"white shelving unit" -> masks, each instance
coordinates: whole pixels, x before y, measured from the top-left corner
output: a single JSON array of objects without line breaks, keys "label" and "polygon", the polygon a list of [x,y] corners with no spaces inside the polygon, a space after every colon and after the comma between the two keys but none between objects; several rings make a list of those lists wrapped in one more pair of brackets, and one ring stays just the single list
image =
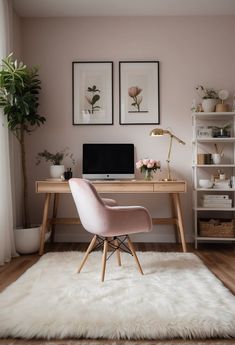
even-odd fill
[{"label": "white shelving unit", "polygon": [[[207,218],[220,219],[235,219],[235,187],[231,188],[215,189],[217,188],[201,188],[198,183],[199,179],[209,179],[219,170],[223,170],[227,178],[235,175],[235,112],[229,112],[219,113],[214,112],[210,113],[192,113],[193,139],[193,160],[192,164],[193,170],[193,206],[194,222],[195,244],[195,248],[197,248],[199,242],[235,242],[235,237],[228,238],[216,237],[206,237],[200,236],[199,227],[199,219]],[[227,194],[232,200],[232,208],[210,208],[201,206],[201,199],[204,194]],[[231,137],[212,137],[202,138],[197,136],[197,127],[200,126],[211,127],[215,126],[222,127],[228,123],[231,123]],[[197,158],[199,153],[215,153],[215,144],[224,149],[224,157],[221,164],[198,164]]]}]

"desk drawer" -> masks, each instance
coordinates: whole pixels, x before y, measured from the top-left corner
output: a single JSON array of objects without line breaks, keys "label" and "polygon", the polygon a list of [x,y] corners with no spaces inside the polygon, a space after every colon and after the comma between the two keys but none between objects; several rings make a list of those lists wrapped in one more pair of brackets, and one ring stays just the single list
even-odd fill
[{"label": "desk drawer", "polygon": [[98,192],[103,193],[144,193],[153,192],[153,184],[151,183],[124,183],[109,183],[111,182],[105,183],[96,183],[94,182],[93,184]]},{"label": "desk drawer", "polygon": [[67,181],[64,182],[38,181],[36,183],[36,193],[71,193],[69,185]]},{"label": "desk drawer", "polygon": [[183,181],[171,181],[167,182],[163,181],[165,182],[159,182],[154,184],[154,192],[164,193],[168,192],[169,193],[185,193],[186,191],[186,183]]}]

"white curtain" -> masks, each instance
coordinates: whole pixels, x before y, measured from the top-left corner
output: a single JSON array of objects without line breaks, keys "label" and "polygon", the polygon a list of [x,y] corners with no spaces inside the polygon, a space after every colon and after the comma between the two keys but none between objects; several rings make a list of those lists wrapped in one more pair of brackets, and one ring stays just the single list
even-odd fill
[{"label": "white curtain", "polygon": [[[10,261],[11,257],[16,256],[13,232],[13,211],[12,202],[11,179],[10,168],[9,145],[9,134],[5,115],[4,117],[2,109],[0,109],[0,265],[2,265],[6,262]],[[10,45],[10,31],[11,1],[5,0],[0,0],[0,61],[9,53]]]}]

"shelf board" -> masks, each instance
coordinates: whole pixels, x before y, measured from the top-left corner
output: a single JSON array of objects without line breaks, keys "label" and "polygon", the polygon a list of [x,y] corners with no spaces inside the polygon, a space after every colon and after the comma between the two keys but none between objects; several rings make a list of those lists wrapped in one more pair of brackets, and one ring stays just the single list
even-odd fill
[{"label": "shelf board", "polygon": [[223,143],[234,143],[235,141],[235,137],[227,137],[223,138],[219,137],[215,138],[214,137],[212,138],[197,138],[192,142],[195,143],[220,143],[218,142]]},{"label": "shelf board", "polygon": [[195,237],[195,238],[200,241],[201,240],[209,240],[214,241],[212,240],[219,241],[235,241],[235,237],[230,238],[216,237],[204,237],[199,236]]},{"label": "shelf board", "polygon": [[215,208],[209,207],[211,208],[205,207],[197,207],[192,209],[195,209],[193,210],[200,211],[235,211],[235,207],[229,208]]},{"label": "shelf board", "polygon": [[218,192],[225,192],[223,191],[230,192],[235,192],[235,188],[222,188],[224,189],[220,188],[222,189],[210,188],[197,188],[193,190],[198,191],[203,191]]},{"label": "shelf board", "polygon": [[235,164],[193,164],[192,167],[205,168],[224,168],[228,167],[226,168],[231,168],[235,167]]},{"label": "shelf board", "polygon": [[208,112],[210,113],[202,112],[196,112],[192,113],[192,116],[197,119],[210,120],[214,120],[212,119],[218,120],[222,120],[224,116],[225,117],[231,117],[235,116],[235,112]]}]

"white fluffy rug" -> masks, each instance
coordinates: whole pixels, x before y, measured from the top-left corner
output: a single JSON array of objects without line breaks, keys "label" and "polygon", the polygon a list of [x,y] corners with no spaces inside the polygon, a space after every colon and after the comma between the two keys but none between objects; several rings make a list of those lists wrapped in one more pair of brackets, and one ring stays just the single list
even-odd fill
[{"label": "white fluffy rug", "polygon": [[82,272],[78,275],[76,271],[84,253],[75,252],[47,253],[13,284],[0,294],[0,337],[49,338],[81,337],[88,338],[97,338],[158,339],[178,337],[188,338],[222,337],[235,336],[235,298],[195,255],[188,253],[164,253],[148,252],[138,253],[145,275],[141,276],[137,269],[133,258],[127,254],[122,254],[123,267],[117,267],[115,255],[107,263],[106,278],[104,283],[100,283],[101,253],[97,252],[91,254]]}]

